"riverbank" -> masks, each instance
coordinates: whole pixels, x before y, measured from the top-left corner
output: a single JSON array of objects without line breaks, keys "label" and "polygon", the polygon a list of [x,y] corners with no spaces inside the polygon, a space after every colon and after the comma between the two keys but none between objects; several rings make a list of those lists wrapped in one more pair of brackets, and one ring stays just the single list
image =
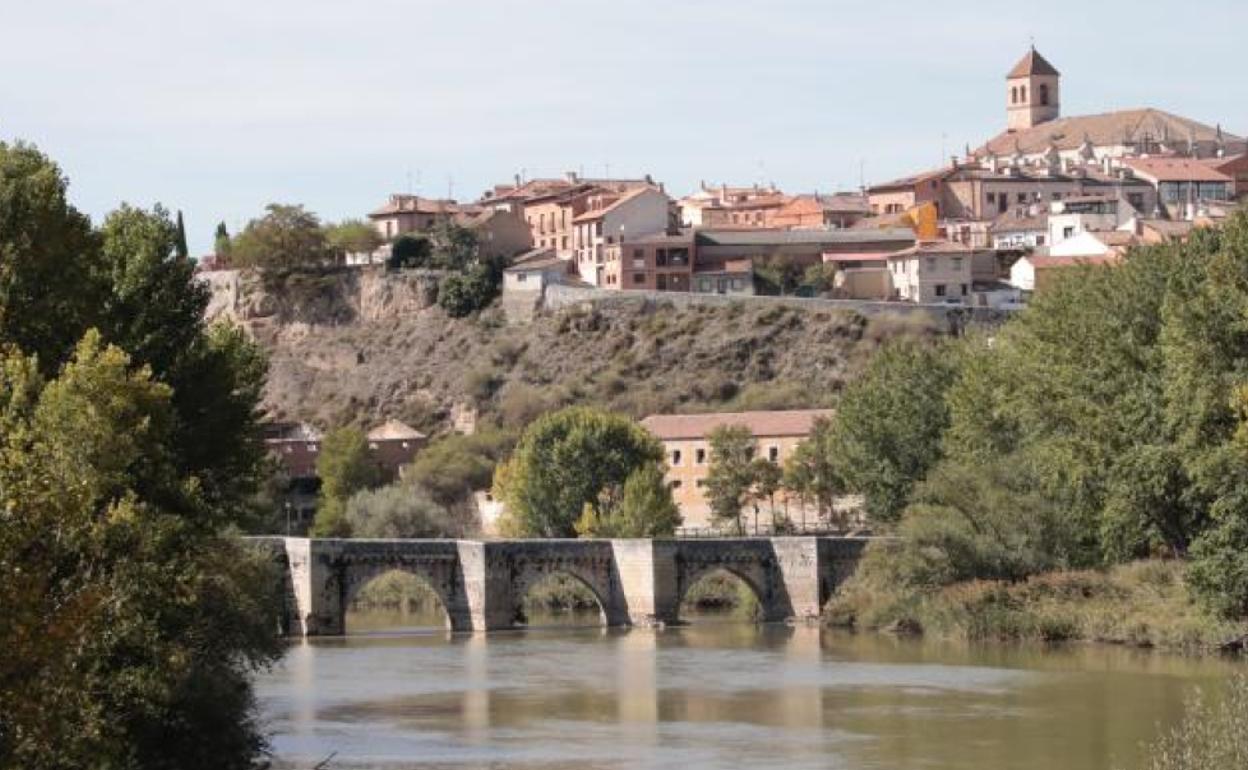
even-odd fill
[{"label": "riverbank", "polygon": [[873,581],[869,572],[851,580],[825,608],[824,619],[828,626],[973,641],[1095,642],[1199,652],[1241,649],[1248,636],[1248,624],[1223,620],[1207,613],[1192,601],[1183,579],[1184,564],[1173,561],[1141,561],[1102,571],[1071,571],[1042,574],[1020,582],[974,581],[925,590],[891,588]]}]

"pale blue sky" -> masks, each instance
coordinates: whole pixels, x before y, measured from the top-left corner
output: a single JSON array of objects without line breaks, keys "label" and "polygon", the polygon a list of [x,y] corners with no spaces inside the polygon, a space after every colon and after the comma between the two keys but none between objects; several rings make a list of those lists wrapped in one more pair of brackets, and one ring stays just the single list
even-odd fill
[{"label": "pale blue sky", "polygon": [[452,178],[456,197],[469,198],[524,168],[529,175],[553,175],[567,170],[635,176],[650,172],[678,196],[700,181],[774,182],[793,192],[857,187],[861,163],[869,183],[938,164],[942,156],[989,138],[1004,126],[1003,77],[1034,35],[1038,49],[1062,71],[1064,114],[1151,105],[1248,134],[1248,90],[1244,76],[1248,2],[1209,0],[1184,6],[1157,2],[900,2],[637,0],[444,0],[218,0],[192,3],[149,0],[0,0],[0,139],[27,138],[55,157],[71,178],[73,201],[97,218],[122,201],[184,209],[194,252],[207,250],[218,219],[235,230],[269,201],[302,202],[329,220],[366,214],[392,192],[407,191],[409,169],[416,192],[445,196]]}]

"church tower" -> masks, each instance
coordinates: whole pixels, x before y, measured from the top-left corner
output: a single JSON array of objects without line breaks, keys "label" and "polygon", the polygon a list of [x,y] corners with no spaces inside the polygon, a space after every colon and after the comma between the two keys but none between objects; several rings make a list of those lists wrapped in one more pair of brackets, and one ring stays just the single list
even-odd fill
[{"label": "church tower", "polygon": [[1021,131],[1058,118],[1060,114],[1060,73],[1033,48],[1007,73],[1007,130],[1012,131]]}]

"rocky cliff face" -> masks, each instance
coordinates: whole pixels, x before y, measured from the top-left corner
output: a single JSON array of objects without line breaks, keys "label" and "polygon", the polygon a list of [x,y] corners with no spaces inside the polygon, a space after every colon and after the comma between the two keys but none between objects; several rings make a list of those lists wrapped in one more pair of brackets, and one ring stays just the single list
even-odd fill
[{"label": "rocky cliff face", "polygon": [[379,267],[341,268],[305,273],[293,273],[282,276],[264,276],[252,270],[228,270],[205,273],[202,278],[212,289],[212,297],[207,313],[210,320],[222,320],[249,325],[259,322],[286,324],[337,325],[342,323],[382,321],[412,315],[432,306],[436,302],[438,281],[442,275],[437,271],[418,271],[388,272]]},{"label": "rocky cliff face", "polygon": [[546,410],[585,402],[640,417],[653,412],[725,409],[821,407],[833,404],[840,389],[884,338],[898,334],[932,335],[932,327],[912,318],[867,318],[851,312],[746,305],[678,308],[665,303],[612,303],[539,311],[529,324],[508,327],[498,306],[469,319],[449,319],[435,303],[437,274],[359,269],[265,280],[249,273],[214,272],[206,276],[214,291],[210,316],[244,325],[267,351],[271,362],[265,403],[274,419],[307,421],[324,428],[346,423],[369,425],[394,417],[429,433],[448,430],[455,411],[478,410],[482,419],[517,428]]}]

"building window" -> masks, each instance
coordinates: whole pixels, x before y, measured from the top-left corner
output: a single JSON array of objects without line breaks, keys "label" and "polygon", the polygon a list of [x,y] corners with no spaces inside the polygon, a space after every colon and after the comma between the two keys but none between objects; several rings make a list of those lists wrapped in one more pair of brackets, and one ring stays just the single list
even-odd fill
[{"label": "building window", "polygon": [[1015,105],[1018,101],[1018,91],[1017,87],[1011,87],[1011,103]]},{"label": "building window", "polygon": [[672,480],[669,485],[670,489],[674,490],[678,489],[682,487],[682,480]]},{"label": "building window", "polygon": [[674,450],[671,455],[672,461],[672,466],[680,466],[682,458],[682,454],[681,450]]},{"label": "building window", "polygon": [[931,271],[936,269],[937,262],[935,257],[927,257],[926,260],[926,266],[927,270]]},{"label": "building window", "polygon": [[1020,102],[1026,103],[1028,98],[1027,95],[1027,88],[1024,84],[1024,86],[1020,86]]},{"label": "building window", "polygon": [[1049,104],[1049,92],[1047,84],[1040,84],[1039,89],[1039,100],[1041,105],[1046,106]]},{"label": "building window", "polygon": [[996,204],[996,193],[992,192],[988,192],[986,197],[987,205],[991,206]]},{"label": "building window", "polygon": [[644,259],[644,249],[633,249],[633,259]]},{"label": "building window", "polygon": [[524,272],[517,272],[516,275],[516,282],[525,282],[527,278],[527,274]]},{"label": "building window", "polygon": [[1024,192],[1025,193],[1019,193],[1016,195],[1016,199],[1019,204],[1024,204],[1028,202],[1028,194]]},{"label": "building window", "polygon": [[769,446],[768,451],[768,460],[773,463],[777,463],[779,459],[779,448],[776,446]]},{"label": "building window", "polygon": [[946,286],[943,284],[936,284],[934,287],[934,292],[936,297],[942,297],[946,296]]},{"label": "building window", "polygon": [[704,464],[706,459],[706,452],[704,448],[699,448],[695,450],[695,464],[700,465]]},{"label": "building window", "polygon": [[1063,228],[1063,238],[1069,238],[1073,237],[1075,230],[1074,226],[1067,226]]},{"label": "building window", "polygon": [[954,257],[952,261],[953,261],[953,268],[960,271],[963,266],[963,257]]},{"label": "building window", "polygon": [[706,482],[705,479],[697,479],[695,483],[696,487],[700,488],[704,487]]}]

